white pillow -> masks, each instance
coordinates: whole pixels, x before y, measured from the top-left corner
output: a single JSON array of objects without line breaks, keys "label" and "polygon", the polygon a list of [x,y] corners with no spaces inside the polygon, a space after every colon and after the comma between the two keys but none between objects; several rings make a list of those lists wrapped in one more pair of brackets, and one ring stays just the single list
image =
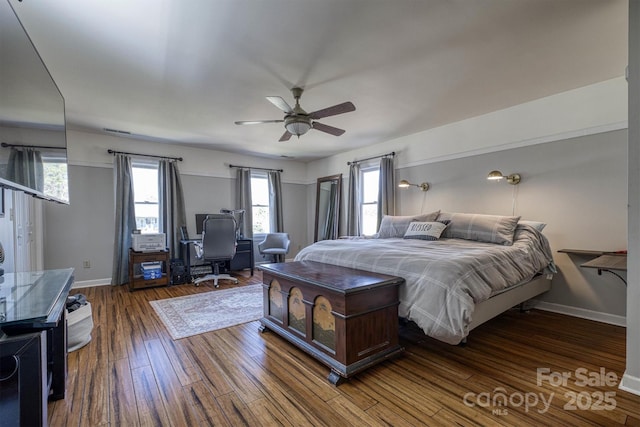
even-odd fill
[{"label": "white pillow", "polygon": [[438,240],[445,229],[447,225],[440,222],[411,222],[406,232],[403,237],[407,239]]},{"label": "white pillow", "polygon": [[436,211],[426,214],[422,214],[407,216],[393,216],[387,215],[383,216],[377,235],[377,238],[402,238],[407,230],[411,222],[430,221],[435,221],[441,211]]}]

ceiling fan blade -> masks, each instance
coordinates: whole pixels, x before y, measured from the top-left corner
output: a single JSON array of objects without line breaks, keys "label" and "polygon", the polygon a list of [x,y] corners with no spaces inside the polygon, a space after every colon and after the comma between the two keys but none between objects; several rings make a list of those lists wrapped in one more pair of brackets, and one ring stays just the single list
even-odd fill
[{"label": "ceiling fan blade", "polygon": [[353,111],[356,109],[353,103],[349,102],[344,102],[344,103],[325,108],[308,114],[311,119],[319,119],[327,117],[345,113]]},{"label": "ceiling fan blade", "polygon": [[281,123],[285,121],[283,120],[260,120],[256,121],[235,121],[234,123],[237,125],[249,125],[254,124],[273,123]]},{"label": "ceiling fan blade", "polygon": [[286,101],[282,98],[278,96],[268,96],[265,98],[269,101],[274,105],[286,113],[290,113],[294,111],[293,110]]},{"label": "ceiling fan blade", "polygon": [[317,130],[336,136],[339,136],[345,133],[345,130],[334,127],[317,122],[313,122],[312,127]]},{"label": "ceiling fan blade", "polygon": [[287,141],[291,138],[292,134],[288,131],[285,131],[285,132],[281,137],[279,140],[279,142],[282,142]]}]

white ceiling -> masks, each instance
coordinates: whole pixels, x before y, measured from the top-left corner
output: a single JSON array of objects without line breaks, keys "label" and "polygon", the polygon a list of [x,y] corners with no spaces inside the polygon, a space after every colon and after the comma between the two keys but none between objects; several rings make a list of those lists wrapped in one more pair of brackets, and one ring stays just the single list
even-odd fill
[{"label": "white ceiling", "polygon": [[[104,128],[119,129],[142,137],[206,148],[273,157],[286,156],[309,160],[384,141],[623,75],[627,60],[628,4],[626,0],[165,0],[108,1],[64,0],[56,1],[10,0],[66,99],[68,127],[100,131]],[[297,85],[306,89],[300,104],[308,112],[351,100],[357,111],[324,119],[320,122],[347,130],[338,138],[315,130],[286,142],[277,142],[284,131],[282,124],[235,126],[235,120],[281,119],[284,114],[264,98],[278,94],[293,105],[290,88]]]}]

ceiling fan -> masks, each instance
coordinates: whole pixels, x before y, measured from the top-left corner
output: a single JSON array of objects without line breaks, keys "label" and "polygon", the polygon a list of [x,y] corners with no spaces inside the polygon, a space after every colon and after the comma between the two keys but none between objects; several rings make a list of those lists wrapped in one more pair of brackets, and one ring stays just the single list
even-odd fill
[{"label": "ceiling fan", "polygon": [[278,141],[288,141],[292,135],[300,136],[304,134],[312,128],[335,136],[339,136],[343,134],[345,130],[320,123],[314,120],[349,112],[356,110],[354,104],[350,102],[346,102],[309,113],[302,109],[299,104],[299,100],[303,92],[303,88],[295,87],[291,89],[296,105],[292,108],[282,97],[276,96],[266,96],[267,100],[286,113],[283,120],[235,121],[236,125],[258,124],[267,123],[284,123],[286,131]]}]

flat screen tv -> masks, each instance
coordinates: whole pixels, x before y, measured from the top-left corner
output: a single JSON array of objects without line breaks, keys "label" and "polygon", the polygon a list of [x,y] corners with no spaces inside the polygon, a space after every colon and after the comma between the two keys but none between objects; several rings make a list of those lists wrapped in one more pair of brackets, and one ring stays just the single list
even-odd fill
[{"label": "flat screen tv", "polygon": [[40,198],[57,201],[63,203],[69,203],[67,165],[65,111],[64,98],[8,1],[0,1],[0,187],[22,191]]}]

